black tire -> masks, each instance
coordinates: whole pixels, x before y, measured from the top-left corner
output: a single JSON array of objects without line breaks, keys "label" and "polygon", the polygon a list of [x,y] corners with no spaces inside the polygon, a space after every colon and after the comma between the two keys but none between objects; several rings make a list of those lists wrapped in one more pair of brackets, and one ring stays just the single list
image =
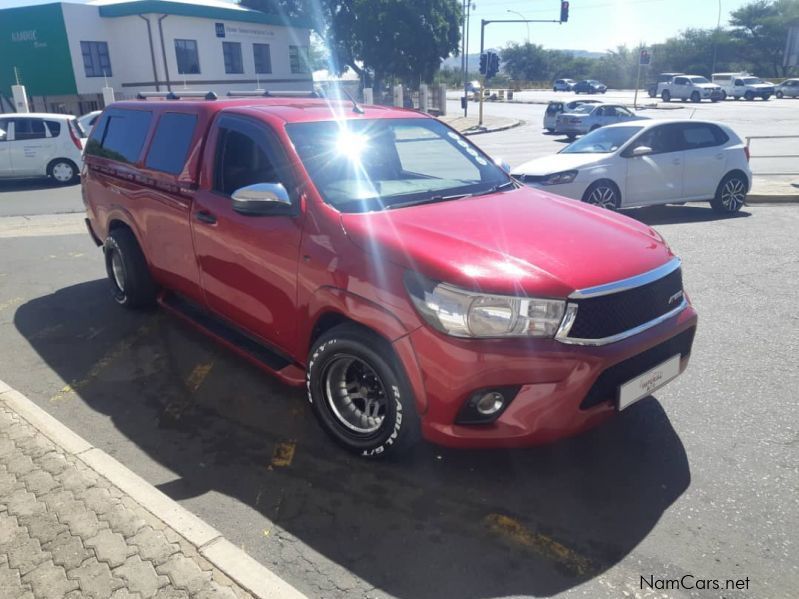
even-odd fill
[{"label": "black tire", "polygon": [[693,103],[698,103],[701,101],[701,97],[698,91],[693,91],[690,97],[690,98]]},{"label": "black tire", "polygon": [[567,133],[567,138],[571,141],[575,140],[578,134],[570,133],[568,135]]},{"label": "black tire", "polygon": [[725,90],[722,90],[721,95],[721,100],[726,100],[727,98],[727,94]]},{"label": "black tire", "polygon": [[768,101],[770,97],[770,95],[769,94],[765,94],[761,96],[761,97],[763,101]]},{"label": "black tire", "polygon": [[77,182],[79,174],[79,170],[76,164],[69,159],[59,158],[50,162],[47,168],[47,175],[61,185],[71,185]]},{"label": "black tire", "polygon": [[740,96],[734,96],[734,100],[737,101],[741,100],[740,99]]},{"label": "black tire", "polygon": [[717,188],[716,194],[710,203],[714,211],[726,214],[732,214],[739,211],[745,203],[745,199],[748,187],[748,179],[741,173],[737,172],[733,172],[724,177]]},{"label": "black tire", "polygon": [[[369,330],[353,324],[344,324],[327,331],[314,344],[309,357],[306,378],[309,401],[321,426],[334,441],[348,450],[366,458],[378,458],[402,453],[416,444],[421,436],[420,420],[414,402],[414,397],[401,365],[389,343]],[[360,384],[357,400],[370,393],[376,397],[369,402],[378,403],[377,412],[380,417],[379,425],[366,419],[367,425],[362,424],[373,404],[363,404],[363,408],[350,399],[347,381],[350,375],[356,378],[350,384]],[[329,390],[331,383],[348,397],[339,396],[340,406]],[[336,379],[340,379],[344,386],[339,386]],[[376,430],[365,430],[376,425]],[[344,414],[339,410],[346,408]]]},{"label": "black tire", "polygon": [[662,101],[667,103],[671,101],[671,95],[669,91],[670,90],[664,90],[661,95],[661,97]]},{"label": "black tire", "polygon": [[605,179],[596,181],[589,186],[582,198],[583,202],[596,206],[615,211],[619,209],[621,205],[621,197],[619,188],[614,182]]},{"label": "black tire", "polygon": [[744,99],[748,101],[753,101],[755,97],[753,92],[751,91],[746,91],[744,95]]},{"label": "black tire", "polygon": [[655,98],[656,96],[656,91],[650,89],[648,92],[649,97],[651,98]]},{"label": "black tire", "polygon": [[118,228],[110,232],[104,243],[103,249],[105,256],[106,269],[111,285],[111,290],[115,301],[122,306],[129,309],[151,308],[155,303],[157,292],[157,287],[151,275],[142,251],[132,231],[126,228]]},{"label": "black tire", "polygon": [[784,95],[785,94],[781,91],[777,91],[776,93],[776,97],[779,99],[782,99]]},{"label": "black tire", "polygon": [[551,134],[555,132],[555,129],[553,128],[546,128],[546,131]]},{"label": "black tire", "polygon": [[593,131],[601,127],[599,126],[601,125],[596,124],[598,125],[593,125],[590,129],[590,131]]}]

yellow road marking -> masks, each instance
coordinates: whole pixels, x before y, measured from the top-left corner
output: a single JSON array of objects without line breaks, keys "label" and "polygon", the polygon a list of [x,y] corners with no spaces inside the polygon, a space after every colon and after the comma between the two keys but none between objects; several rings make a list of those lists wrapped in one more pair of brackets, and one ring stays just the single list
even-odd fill
[{"label": "yellow road marking", "polygon": [[50,398],[50,401],[57,401],[65,399],[70,395],[79,390],[85,387],[98,377],[103,370],[124,354],[129,351],[132,346],[154,328],[155,323],[148,323],[139,327],[132,335],[116,344],[112,349],[93,365],[89,371],[82,379],[74,381],[64,387],[56,394]]},{"label": "yellow road marking", "polygon": [[518,544],[529,548],[547,558],[562,564],[578,575],[586,575],[592,572],[594,568],[590,561],[547,535],[528,530],[522,523],[515,519],[501,514],[490,514],[483,520],[489,530]]},{"label": "yellow road marking", "polygon": [[212,362],[209,363],[196,365],[186,380],[186,385],[192,393],[197,392],[200,387],[211,370],[213,366]]},{"label": "yellow road marking", "polygon": [[287,467],[291,465],[295,452],[296,443],[292,441],[285,442],[281,442],[276,445],[270,465],[273,467]]},{"label": "yellow road marking", "polygon": [[0,311],[4,310],[11,307],[21,303],[25,300],[21,297],[15,297],[0,304]]}]

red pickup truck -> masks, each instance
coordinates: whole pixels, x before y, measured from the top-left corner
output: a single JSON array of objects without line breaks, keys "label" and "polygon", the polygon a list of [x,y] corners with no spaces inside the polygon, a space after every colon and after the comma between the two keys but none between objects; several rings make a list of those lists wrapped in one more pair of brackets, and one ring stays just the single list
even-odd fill
[{"label": "red pickup truck", "polygon": [[420,437],[455,447],[528,446],[575,434],[607,419],[682,373],[688,361],[698,317],[683,290],[680,262],[657,232],[633,219],[520,185],[477,147],[439,120],[411,111],[314,98],[273,98],[223,100],[118,102],[105,109],[88,140],[82,177],[89,232],[103,252],[115,300],[130,309],[158,303],[289,384],[307,386],[308,398],[321,425],[339,444],[366,457],[375,457],[409,447]]}]

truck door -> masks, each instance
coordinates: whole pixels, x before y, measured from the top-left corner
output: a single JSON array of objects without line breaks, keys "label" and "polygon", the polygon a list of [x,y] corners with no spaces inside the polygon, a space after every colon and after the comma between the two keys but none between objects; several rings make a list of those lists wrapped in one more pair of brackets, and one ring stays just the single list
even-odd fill
[{"label": "truck door", "polygon": [[[192,225],[196,255],[207,306],[214,312],[288,353],[292,353],[297,320],[296,303],[298,262],[302,231],[302,218],[295,179],[277,134],[263,122],[236,115],[222,115],[216,123],[207,143],[203,168],[207,171],[196,194],[192,214]],[[289,192],[293,205],[289,213],[283,212],[272,215],[246,215],[234,211],[231,197],[236,190],[259,183],[282,183]]]}]

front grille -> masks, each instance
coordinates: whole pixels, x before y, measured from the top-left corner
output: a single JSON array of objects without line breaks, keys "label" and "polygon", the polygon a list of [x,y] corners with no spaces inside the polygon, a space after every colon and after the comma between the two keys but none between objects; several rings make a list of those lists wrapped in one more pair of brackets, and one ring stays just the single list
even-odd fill
[{"label": "front grille", "polygon": [[691,328],[650,349],[625,360],[607,369],[601,373],[581,404],[580,409],[587,409],[608,401],[616,401],[619,386],[624,383],[653,368],[677,354],[686,358],[690,353],[696,328]]},{"label": "front grille", "polygon": [[677,308],[683,299],[681,293],[683,289],[681,272],[679,268],[664,277],[642,286],[612,294],[575,300],[578,307],[576,319],[568,334],[568,338],[596,340],[614,336],[644,324]]}]

